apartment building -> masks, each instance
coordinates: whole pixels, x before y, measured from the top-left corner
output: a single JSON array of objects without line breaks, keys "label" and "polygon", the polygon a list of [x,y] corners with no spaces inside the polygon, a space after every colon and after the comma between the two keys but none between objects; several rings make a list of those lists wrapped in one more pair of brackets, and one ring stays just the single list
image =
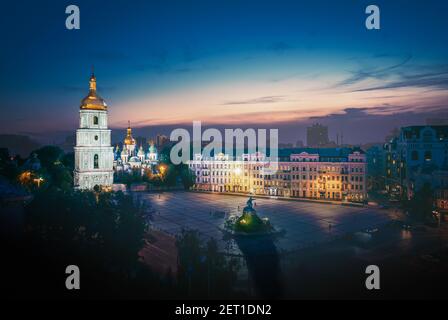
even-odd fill
[{"label": "apartment building", "polygon": [[[216,192],[227,192],[286,197],[317,199],[327,199],[343,201],[363,201],[367,199],[366,180],[366,158],[364,152],[359,149],[345,148],[297,148],[279,150],[278,160],[274,163],[267,161],[263,153],[244,154],[236,159],[222,153],[210,158],[205,158],[201,155],[195,155],[194,159],[189,162],[189,166],[196,176],[196,183],[192,190]],[[271,169],[275,164],[276,170]]]}]

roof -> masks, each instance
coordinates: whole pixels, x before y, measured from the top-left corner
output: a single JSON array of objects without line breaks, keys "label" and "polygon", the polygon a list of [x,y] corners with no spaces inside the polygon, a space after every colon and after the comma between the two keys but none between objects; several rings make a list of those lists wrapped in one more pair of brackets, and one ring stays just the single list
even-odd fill
[{"label": "roof", "polygon": [[448,138],[448,128],[447,124],[442,126],[412,126],[404,127],[401,129],[404,134],[406,139],[410,139],[414,136],[418,138],[423,138],[421,137],[421,133],[425,128],[429,128],[432,129],[436,132],[437,138],[444,138],[444,139]]},{"label": "roof", "polygon": [[140,162],[140,159],[138,157],[134,156],[132,156],[129,161],[130,162]]},{"label": "roof", "polygon": [[[331,162],[340,160],[347,159],[349,155],[355,152],[359,152],[361,154],[366,154],[362,149],[357,147],[353,148],[309,148],[305,147],[303,148],[284,148],[278,149],[278,156],[281,160],[285,161],[289,161],[290,156],[293,154],[300,154],[305,152],[311,155],[319,155],[321,161],[326,161]],[[267,151],[267,156],[272,156],[269,147]],[[238,155],[237,149],[234,147],[233,153]],[[211,153],[210,153],[213,158],[215,149],[212,149]],[[238,149],[242,153],[248,152],[246,150],[242,151],[241,149]]]},{"label": "roof", "polygon": [[288,148],[284,149],[279,149],[279,157],[288,157],[292,154],[299,154],[305,152],[309,154],[317,154],[322,157],[346,157],[350,154],[357,151],[362,154],[366,153],[359,148]]},{"label": "roof", "polygon": [[89,83],[89,94],[82,100],[80,108],[82,109],[95,110],[107,110],[107,105],[103,99],[97,94],[96,79],[94,75],[95,74],[92,74]]}]

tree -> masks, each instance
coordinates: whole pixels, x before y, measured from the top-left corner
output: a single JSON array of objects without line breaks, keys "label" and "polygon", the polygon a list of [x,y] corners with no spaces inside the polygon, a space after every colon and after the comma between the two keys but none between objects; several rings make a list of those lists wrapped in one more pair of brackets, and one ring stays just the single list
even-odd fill
[{"label": "tree", "polygon": [[[73,191],[68,192],[57,189],[39,191],[25,209],[25,218],[24,255],[29,258],[33,256],[39,257],[37,262],[33,260],[33,267],[44,274],[50,273],[47,277],[52,280],[51,273],[59,272],[68,261],[72,262],[79,266],[87,284],[86,294],[93,294],[99,296],[112,294],[117,295],[134,293],[135,288],[129,288],[132,278],[138,273],[145,275],[140,271],[139,252],[143,247],[150,217],[147,209],[142,202],[134,200],[132,196],[121,193],[101,193]],[[57,282],[49,285],[58,286]]]},{"label": "tree", "polygon": [[177,181],[178,173],[177,167],[175,165],[171,164],[165,165],[167,164],[162,164],[161,166],[165,167],[164,173],[161,174],[161,179],[163,183],[167,186],[175,186]]},{"label": "tree", "polygon": [[35,176],[43,179],[40,188],[55,188],[70,191],[73,187],[73,168],[71,165],[71,158],[73,154],[64,155],[64,152],[59,147],[53,146],[45,146],[37,150],[36,150],[31,153],[37,155],[40,162],[41,168],[36,172],[31,173]]},{"label": "tree", "polygon": [[33,153],[36,153],[40,161],[42,166],[47,168],[52,166],[56,164],[61,161],[64,155],[64,152],[59,147],[55,146],[45,146],[37,150],[33,151]]},{"label": "tree", "polygon": [[201,241],[199,233],[194,230],[184,230],[176,242],[178,250],[178,282],[181,296],[186,296],[190,298],[227,298],[234,297],[235,291],[234,287],[237,279],[237,273],[239,268],[239,264],[237,260],[233,258],[228,258],[218,251],[218,246],[216,240],[211,239],[204,243]]},{"label": "tree", "polygon": [[66,153],[62,158],[62,163],[68,170],[73,171],[74,169],[74,152],[69,152],[71,153]]},{"label": "tree", "polygon": [[14,181],[17,177],[19,173],[18,167],[16,162],[15,161],[11,159],[11,157],[7,148],[0,148],[0,176],[2,176],[6,178],[10,181]]},{"label": "tree", "polygon": [[433,204],[433,191],[429,183],[425,183],[420,190],[416,191],[412,199],[410,200],[409,205],[410,212],[412,217],[418,220],[424,221],[432,218]]},{"label": "tree", "polygon": [[180,164],[179,167],[180,175],[182,183],[185,189],[188,189],[194,185],[196,178],[192,170],[185,164]]}]

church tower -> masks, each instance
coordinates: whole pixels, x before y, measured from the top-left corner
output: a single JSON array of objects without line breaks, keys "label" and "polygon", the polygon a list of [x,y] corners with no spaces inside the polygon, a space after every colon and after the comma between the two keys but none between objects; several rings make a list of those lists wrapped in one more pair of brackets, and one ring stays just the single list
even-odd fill
[{"label": "church tower", "polygon": [[80,108],[80,121],[79,128],[76,132],[76,145],[74,149],[75,154],[74,187],[78,189],[93,189],[97,186],[103,188],[109,189],[113,183],[113,163],[114,157],[113,148],[111,145],[111,130],[108,129],[108,121],[107,106],[104,100],[97,94],[96,79],[92,72],[90,80],[89,94],[82,100]]},{"label": "church tower", "polygon": [[128,121],[127,135],[126,136],[124,140],[124,146],[126,149],[128,153],[128,156],[129,158],[136,155],[135,154],[136,141],[133,137],[132,134],[132,130],[130,125],[130,121]]}]

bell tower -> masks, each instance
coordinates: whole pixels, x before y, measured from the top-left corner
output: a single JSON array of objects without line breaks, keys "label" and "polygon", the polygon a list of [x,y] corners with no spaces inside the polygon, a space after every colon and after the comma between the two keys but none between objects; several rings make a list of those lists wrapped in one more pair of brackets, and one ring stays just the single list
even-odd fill
[{"label": "bell tower", "polygon": [[97,93],[96,78],[92,71],[89,83],[89,94],[82,100],[79,113],[80,117],[79,129],[76,132],[76,145],[74,148],[75,155],[74,186],[77,189],[94,189],[96,186],[107,189],[111,187],[113,183],[113,163],[114,157],[113,148],[111,145],[111,130],[108,129],[108,112],[106,103]]}]

